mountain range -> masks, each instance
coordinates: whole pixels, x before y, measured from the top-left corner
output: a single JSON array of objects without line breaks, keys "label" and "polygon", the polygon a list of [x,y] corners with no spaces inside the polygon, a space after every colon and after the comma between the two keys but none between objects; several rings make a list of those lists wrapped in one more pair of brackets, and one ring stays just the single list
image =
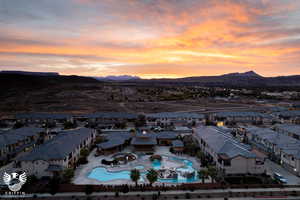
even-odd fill
[{"label": "mountain range", "polygon": [[66,76],[60,75],[55,72],[36,72],[14,71],[0,71],[0,82],[10,83],[14,86],[31,85],[34,87],[40,84],[32,84],[32,82],[37,83],[38,81],[42,81],[42,85],[50,83],[62,83],[67,82],[69,83],[73,81],[77,83],[88,83],[100,81],[103,82],[116,82],[122,84],[146,85],[150,85],[154,84],[157,85],[161,84],[166,85],[195,85],[211,87],[217,86],[234,87],[238,86],[241,87],[275,87],[279,86],[290,87],[300,87],[300,75],[283,76],[271,77],[264,77],[260,75],[253,71],[249,71],[242,73],[231,73],[222,75],[214,76],[198,76],[179,78],[167,78],[147,79],[143,79],[137,76],[124,75],[118,76],[93,77],[71,76]]},{"label": "mountain range", "polygon": [[210,87],[217,86],[223,87],[221,86],[229,87],[233,86],[234,87],[238,86],[239,87],[274,87],[279,86],[290,87],[300,86],[300,75],[283,76],[271,77],[264,77],[260,75],[253,71],[249,71],[242,73],[232,73],[216,76],[199,76],[189,77],[170,79],[165,78],[159,79],[141,79],[130,81],[126,81],[128,82],[140,84],[172,84],[195,85],[206,86]]}]

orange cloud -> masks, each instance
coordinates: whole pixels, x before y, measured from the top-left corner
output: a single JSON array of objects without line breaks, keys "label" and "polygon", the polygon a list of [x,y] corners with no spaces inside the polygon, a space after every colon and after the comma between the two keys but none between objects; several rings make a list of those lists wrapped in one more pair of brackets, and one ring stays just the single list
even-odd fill
[{"label": "orange cloud", "polygon": [[[284,4],[277,1],[266,0],[262,1],[237,1],[229,0],[221,2],[217,0],[193,1],[157,1],[130,0],[126,1],[106,0],[101,1],[93,0],[76,0],[76,5],[83,11],[78,13],[92,13],[86,19],[84,24],[71,24],[77,19],[64,19],[72,25],[70,30],[62,28],[37,29],[30,23],[26,26],[9,26],[0,28],[3,34],[0,38],[0,61],[6,66],[10,67],[26,65],[31,65],[33,70],[56,70],[66,74],[77,73],[87,75],[105,75],[110,73],[121,74],[131,74],[149,77],[159,76],[174,77],[215,74],[253,69],[266,74],[270,73],[272,66],[276,66],[273,71],[280,69],[277,74],[290,72],[282,69],[286,64],[296,63],[300,50],[299,41],[300,30],[297,26],[297,21],[293,21],[299,13],[300,4],[293,1]],[[294,14],[290,16],[282,14],[285,10]],[[287,19],[293,15],[293,20],[287,21]],[[290,70],[294,73],[295,69]]]}]

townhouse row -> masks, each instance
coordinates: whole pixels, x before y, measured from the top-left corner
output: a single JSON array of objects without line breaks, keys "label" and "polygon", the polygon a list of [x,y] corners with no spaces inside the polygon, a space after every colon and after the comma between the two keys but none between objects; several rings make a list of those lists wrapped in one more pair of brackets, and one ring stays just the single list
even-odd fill
[{"label": "townhouse row", "polygon": [[0,136],[0,162],[5,162],[12,158],[17,154],[23,151],[26,151],[32,148],[37,144],[35,143],[41,143],[45,140],[46,140],[47,135],[46,130],[42,128],[32,127],[22,127],[24,128],[14,129],[3,132]]},{"label": "townhouse row", "polygon": [[49,140],[43,144],[35,148],[31,151],[17,158],[15,162],[15,166],[23,170],[29,175],[34,175],[39,178],[44,177],[50,177],[58,175],[67,168],[72,168],[76,167],[76,163],[80,156],[80,150],[91,147],[94,142],[96,138],[96,130],[87,128],[77,128],[79,129],[70,130],[61,132],[55,137]]},{"label": "townhouse row", "polygon": [[195,131],[195,136],[199,143],[201,150],[208,156],[209,156],[218,169],[225,174],[261,174],[265,172],[264,158],[260,156],[253,152],[250,146],[241,143],[235,140],[230,133],[217,128],[207,126],[209,127],[198,127]]},{"label": "townhouse row", "polygon": [[299,176],[300,176],[300,140],[296,139],[295,138],[277,131],[268,128],[264,128],[252,127],[245,129],[245,133],[251,144],[260,150],[268,154],[271,159],[276,161],[280,163],[284,167],[291,172]]},{"label": "townhouse row", "polygon": [[[263,111],[261,112],[219,112],[207,114],[201,114],[190,112],[167,112],[147,114],[144,115],[147,126],[194,126],[206,124],[208,120],[220,126],[233,123],[248,124],[262,124],[269,125],[277,122],[282,123],[292,123],[296,124],[300,122],[300,110],[283,110],[278,107],[271,107],[267,113]],[[78,115],[70,114],[48,113],[24,113],[16,114],[15,117],[8,119],[1,119],[8,124],[18,121],[28,124],[43,124],[47,122],[54,122],[59,125],[68,121],[72,122],[76,122],[83,126],[87,123],[95,123],[102,129],[115,128],[116,124],[124,123],[129,127],[135,126],[133,122],[140,119],[138,114],[118,112],[96,112],[98,113],[82,114]]]}]

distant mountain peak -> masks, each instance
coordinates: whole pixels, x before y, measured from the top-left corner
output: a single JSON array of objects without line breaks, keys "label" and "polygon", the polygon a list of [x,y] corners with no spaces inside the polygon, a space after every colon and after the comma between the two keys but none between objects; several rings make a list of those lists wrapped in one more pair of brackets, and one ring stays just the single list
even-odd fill
[{"label": "distant mountain peak", "polygon": [[20,75],[24,75],[39,76],[59,76],[59,73],[55,72],[38,72],[22,71],[16,71],[10,70],[12,71],[8,71],[2,70],[4,71],[0,71],[0,74],[7,74]]},{"label": "distant mountain peak", "polygon": [[252,71],[248,71],[246,72],[241,74],[248,76],[255,76],[262,77],[254,71],[250,70]]},{"label": "distant mountain peak", "polygon": [[263,77],[261,76],[255,72],[251,70],[252,71],[248,71],[243,73],[239,73],[238,72],[236,73],[232,73],[226,74],[223,76],[232,76],[247,77]]}]

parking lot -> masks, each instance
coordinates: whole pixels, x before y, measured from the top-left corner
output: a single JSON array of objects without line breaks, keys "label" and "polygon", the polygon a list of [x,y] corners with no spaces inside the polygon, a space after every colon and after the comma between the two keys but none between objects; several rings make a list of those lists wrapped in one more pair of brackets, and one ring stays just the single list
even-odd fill
[{"label": "parking lot", "polygon": [[280,174],[285,178],[287,179],[287,185],[293,185],[300,184],[300,178],[297,176],[291,173],[285,169],[281,166],[269,160],[267,160],[265,164],[266,164],[267,173],[270,175],[273,175],[274,172],[276,172]]}]

